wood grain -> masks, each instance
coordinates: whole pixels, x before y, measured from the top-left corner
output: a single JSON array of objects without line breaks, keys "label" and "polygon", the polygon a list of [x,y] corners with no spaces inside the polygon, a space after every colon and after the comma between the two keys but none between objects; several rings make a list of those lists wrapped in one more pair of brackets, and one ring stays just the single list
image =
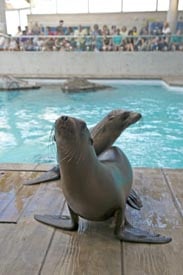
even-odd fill
[{"label": "wood grain", "polygon": [[51,239],[53,234],[54,229],[46,227],[45,225],[40,224],[33,221],[27,222],[21,222],[16,225],[5,224],[1,224],[1,228],[4,228],[6,232],[0,242],[0,275],[13,275],[17,274],[19,275],[34,274],[38,274],[39,271],[47,250]]},{"label": "wood grain", "polygon": [[174,274],[178,275],[182,273],[182,263],[183,253],[181,241],[183,236],[183,225],[182,220],[177,210],[174,205],[170,192],[163,175],[160,170],[138,169],[135,174],[135,185],[141,196],[144,205],[142,211],[141,211],[135,215],[133,211],[129,211],[128,215],[136,226],[161,233],[160,234],[172,236],[173,240],[171,243],[162,245],[135,244],[123,243],[122,246],[124,257],[124,274],[133,275],[133,274],[142,275],[158,275],[165,274],[170,275]]},{"label": "wood grain", "polygon": [[115,274],[116,275],[121,274],[121,263],[120,256],[121,252],[120,247],[120,242],[116,239],[114,237],[110,222],[89,222],[83,219],[80,219],[80,224],[78,232],[65,232],[61,230],[56,230],[54,237],[45,262],[42,270],[41,274],[47,275],[52,274],[56,275],[65,274],[71,275],[74,274],[81,274],[94,275],[98,274],[107,275]]},{"label": "wood grain", "polygon": [[183,232],[183,220],[182,216],[183,202],[183,195],[182,180],[183,170],[157,169],[135,169],[135,174],[134,188],[140,196],[143,202],[143,207],[141,211],[132,210],[131,208],[127,207],[127,214],[128,218],[133,225],[144,229],[158,232],[172,237],[172,242],[165,245],[156,245],[121,243],[114,238],[112,225],[110,220],[106,222],[89,222],[81,218],[78,232],[66,232],[40,223],[34,220],[34,214],[59,214],[62,209],[64,214],[67,213],[67,207],[63,208],[65,200],[61,190],[59,181],[54,181],[47,184],[42,184],[34,186],[23,186],[22,181],[27,178],[36,176],[39,172],[21,171],[1,171],[0,176],[0,213],[1,217],[18,217],[18,224],[6,224],[0,223],[0,275],[24,275],[31,274],[48,275],[52,274],[57,275],[70,275],[74,274],[93,275],[97,274],[102,275],[120,274],[125,275],[178,275],[182,274],[183,245],[182,246]]},{"label": "wood grain", "polygon": [[28,202],[21,207],[21,215],[17,225],[3,224],[0,225],[0,232],[1,236],[0,241],[0,251],[0,274],[6,275],[17,274],[21,275],[32,274],[39,274],[41,268],[53,237],[55,229],[46,225],[39,223],[33,219],[33,216],[36,212],[40,214],[45,213],[59,213],[63,207],[64,199],[61,190],[57,182],[53,182],[47,185],[25,186],[15,195],[17,200],[23,198],[22,196],[31,192],[32,195]]},{"label": "wood grain", "polygon": [[183,219],[183,171],[179,169],[171,170],[173,169],[164,169],[163,172],[165,176],[167,183],[173,198],[174,204]]},{"label": "wood grain", "polygon": [[34,193],[36,189],[35,187],[31,187],[30,189],[25,188],[22,184],[24,180],[25,177],[27,176],[31,177],[32,173],[33,172],[24,173],[26,172],[5,171],[3,175],[0,179],[0,222],[3,222],[16,223],[19,217],[25,206],[31,198]]}]

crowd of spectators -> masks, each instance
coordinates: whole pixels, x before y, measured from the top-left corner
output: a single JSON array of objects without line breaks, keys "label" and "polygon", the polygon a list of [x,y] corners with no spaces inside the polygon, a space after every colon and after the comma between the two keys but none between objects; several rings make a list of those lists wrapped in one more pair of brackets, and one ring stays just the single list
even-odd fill
[{"label": "crowd of spectators", "polygon": [[171,31],[168,22],[166,22],[158,28],[149,28],[149,25],[143,27],[138,31],[136,26],[128,30],[126,26],[119,27],[114,25],[110,27],[104,25],[100,28],[98,24],[94,24],[92,27],[80,25],[76,27],[65,27],[62,19],[57,27],[50,27],[48,26],[44,28],[35,23],[30,29],[27,27],[22,31],[20,26],[18,26],[17,34],[13,37],[0,35],[0,50],[19,51],[183,51],[183,33],[181,29],[178,29],[176,33],[171,35]]}]

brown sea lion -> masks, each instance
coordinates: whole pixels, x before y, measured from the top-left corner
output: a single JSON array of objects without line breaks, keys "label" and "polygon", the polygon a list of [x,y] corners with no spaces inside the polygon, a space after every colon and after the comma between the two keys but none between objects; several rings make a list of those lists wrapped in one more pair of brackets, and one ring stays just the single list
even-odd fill
[{"label": "brown sea lion", "polygon": [[[94,147],[97,155],[98,155],[111,146],[120,135],[127,127],[136,122],[141,118],[141,114],[136,112],[127,111],[127,110],[118,109],[112,111],[106,116],[97,124],[92,128],[91,127],[90,131],[93,141]],[[50,170],[44,173],[40,176],[34,179],[31,179],[25,182],[24,181],[24,185],[30,185],[37,184],[50,181],[55,180],[60,178],[60,172],[59,165],[58,165],[56,166],[55,166]]]},{"label": "brown sea lion", "polygon": [[35,219],[46,224],[67,230],[78,230],[79,216],[92,221],[102,221],[114,216],[115,218],[115,227],[114,232],[117,238],[122,241],[149,243],[166,243],[171,241],[171,238],[162,236],[158,234],[150,233],[133,227],[125,220],[125,212],[126,202],[131,190],[133,178],[131,165],[123,152],[117,147],[111,147],[103,152],[97,157],[93,144],[91,135],[84,121],[72,117],[62,116],[55,121],[55,137],[57,146],[58,160],[61,172],[61,186],[69,208],[71,218],[67,219],[61,216],[47,215],[35,215]]}]

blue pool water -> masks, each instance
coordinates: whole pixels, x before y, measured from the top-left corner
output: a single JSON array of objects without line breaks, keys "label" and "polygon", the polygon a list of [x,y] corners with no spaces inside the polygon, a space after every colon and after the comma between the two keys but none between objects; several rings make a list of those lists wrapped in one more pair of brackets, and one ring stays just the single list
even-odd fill
[{"label": "blue pool water", "polygon": [[133,166],[140,167],[160,167],[183,168],[183,91],[169,90],[164,87],[154,82],[135,85],[133,82],[114,81],[108,82],[116,89],[96,92],[72,94],[63,93],[60,88],[52,87],[42,88],[39,90],[0,92],[0,162],[4,162],[43,163],[47,162],[56,163],[56,151],[52,136],[53,124],[56,118],[62,114],[68,114],[82,119],[86,121],[89,127],[93,126],[109,112],[113,109],[121,108],[139,112],[144,116],[142,120],[126,129],[118,139],[116,143],[126,154]]}]

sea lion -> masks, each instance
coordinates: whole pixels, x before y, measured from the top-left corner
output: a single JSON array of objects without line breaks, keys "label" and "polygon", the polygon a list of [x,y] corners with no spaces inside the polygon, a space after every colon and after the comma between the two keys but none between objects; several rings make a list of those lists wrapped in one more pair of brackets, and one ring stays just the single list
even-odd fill
[{"label": "sea lion", "polygon": [[85,122],[76,118],[65,116],[61,116],[55,123],[55,137],[61,173],[61,184],[63,192],[67,202],[70,213],[70,218],[66,220],[64,216],[44,215],[34,215],[35,219],[46,224],[66,230],[78,230],[79,216],[92,221],[103,221],[111,217],[115,216],[115,226],[114,233],[119,240],[124,241],[146,243],[166,243],[171,241],[171,238],[162,236],[158,234],[151,233],[132,227],[125,218],[125,212],[126,202],[131,190],[133,178],[132,168],[125,154],[117,147],[110,147],[103,152],[97,157],[93,144],[93,140]]},{"label": "sea lion", "polygon": [[[91,135],[96,153],[98,155],[111,146],[114,142],[126,128],[132,124],[136,123],[141,117],[141,114],[136,112],[135,112],[119,109],[111,111],[107,116],[106,116],[97,124],[92,128],[90,130]],[[46,172],[40,176],[34,179],[27,180],[24,184],[25,185],[32,185],[59,179],[60,177],[60,172],[59,165],[56,165],[50,170]]]}]

